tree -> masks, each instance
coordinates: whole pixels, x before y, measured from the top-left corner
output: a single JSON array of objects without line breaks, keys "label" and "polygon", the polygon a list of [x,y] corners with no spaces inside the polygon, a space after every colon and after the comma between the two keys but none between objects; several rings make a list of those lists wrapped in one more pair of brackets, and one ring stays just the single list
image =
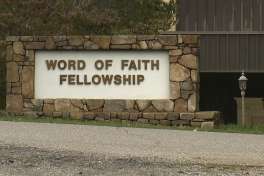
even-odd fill
[{"label": "tree", "polygon": [[172,24],[176,22],[174,20],[176,1],[172,0],[169,4],[159,0],[81,0],[24,0],[0,0],[0,36],[13,35],[71,35],[94,34],[115,34],[119,33],[126,34],[152,34],[169,29]]}]

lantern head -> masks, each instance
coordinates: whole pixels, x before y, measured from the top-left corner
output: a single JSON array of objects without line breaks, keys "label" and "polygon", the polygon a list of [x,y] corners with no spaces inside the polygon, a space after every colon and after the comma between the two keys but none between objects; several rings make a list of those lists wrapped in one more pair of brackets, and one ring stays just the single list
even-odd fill
[{"label": "lantern head", "polygon": [[238,78],[239,83],[239,87],[241,91],[246,91],[247,87],[247,81],[248,81],[247,77],[246,77],[244,72],[242,72],[242,73],[239,79]]}]

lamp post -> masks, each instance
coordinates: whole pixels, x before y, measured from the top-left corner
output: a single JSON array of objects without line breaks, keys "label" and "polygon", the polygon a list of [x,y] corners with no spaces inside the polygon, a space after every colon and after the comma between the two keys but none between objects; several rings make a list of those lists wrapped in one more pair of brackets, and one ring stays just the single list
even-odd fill
[{"label": "lamp post", "polygon": [[241,121],[243,128],[245,125],[245,100],[244,100],[246,92],[247,86],[247,82],[248,80],[246,76],[245,75],[244,71],[242,71],[242,73],[239,79],[238,78],[239,83],[239,87],[241,91],[242,103],[242,114],[241,119],[242,117]]}]

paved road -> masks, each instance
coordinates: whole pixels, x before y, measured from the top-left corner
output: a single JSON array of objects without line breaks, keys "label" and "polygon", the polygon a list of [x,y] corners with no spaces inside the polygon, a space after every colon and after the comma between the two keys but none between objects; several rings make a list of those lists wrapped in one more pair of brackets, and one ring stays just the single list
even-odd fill
[{"label": "paved road", "polygon": [[34,147],[47,150],[66,151],[74,151],[86,153],[93,153],[102,154],[106,156],[127,157],[135,157],[158,158],[171,161],[185,161],[198,162],[204,164],[208,163],[215,164],[245,165],[264,166],[264,135],[229,134],[223,133],[196,132],[188,131],[167,130],[147,129],[124,128],[72,125],[50,124],[28,123],[0,122],[0,143],[10,145]]}]

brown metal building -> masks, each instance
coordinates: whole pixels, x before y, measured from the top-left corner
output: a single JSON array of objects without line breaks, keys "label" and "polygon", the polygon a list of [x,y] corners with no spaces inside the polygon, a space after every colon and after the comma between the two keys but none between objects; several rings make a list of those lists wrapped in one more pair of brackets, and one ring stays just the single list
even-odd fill
[{"label": "brown metal building", "polygon": [[240,93],[237,80],[242,70],[245,70],[249,79],[247,97],[264,97],[264,26],[264,0],[178,0],[178,12],[177,17],[178,21],[176,29],[177,33],[200,34],[201,38],[200,42],[200,57],[199,61],[200,73],[200,110],[218,110],[223,112],[225,123],[235,123],[237,115],[236,113],[237,109],[234,97],[240,97]]},{"label": "brown metal building", "polygon": [[264,43],[264,0],[178,0],[178,12],[177,17],[178,21],[176,31],[180,32],[201,34],[201,55],[202,57],[200,67],[201,72],[241,72],[243,69],[248,72],[264,72],[264,62],[262,58],[264,52],[262,46]]}]

